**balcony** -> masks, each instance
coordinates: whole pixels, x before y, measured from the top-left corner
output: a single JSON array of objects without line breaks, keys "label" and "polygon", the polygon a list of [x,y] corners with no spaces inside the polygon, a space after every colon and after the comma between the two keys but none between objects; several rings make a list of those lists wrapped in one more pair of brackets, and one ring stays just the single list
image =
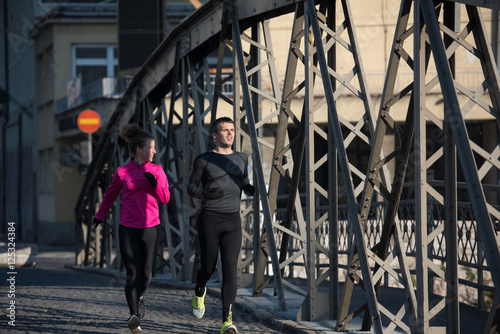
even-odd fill
[{"label": "balcony", "polygon": [[106,77],[96,81],[83,87],[82,87],[80,95],[76,102],[68,107],[68,96],[57,100],[56,107],[56,115],[63,113],[69,109],[76,108],[90,101],[102,98],[120,98],[125,91],[132,80],[133,76],[121,76],[117,77]]}]

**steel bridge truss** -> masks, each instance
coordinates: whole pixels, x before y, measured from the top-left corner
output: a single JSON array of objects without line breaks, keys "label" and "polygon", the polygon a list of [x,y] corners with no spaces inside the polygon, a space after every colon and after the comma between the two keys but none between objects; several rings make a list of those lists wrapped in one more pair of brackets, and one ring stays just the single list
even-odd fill
[{"label": "steel bridge truss", "polygon": [[[78,243],[77,264],[121,269],[117,233],[120,200],[112,207],[104,224],[94,230],[91,221],[116,168],[126,162],[127,155],[119,136],[121,125],[130,122],[138,123],[153,134],[158,151],[156,161],[164,166],[170,184],[171,200],[160,212],[162,230],[156,272],[167,274],[175,281],[193,281],[198,262],[196,216],[201,205],[187,196],[187,183],[194,158],[211,147],[208,124],[230,109],[237,132],[235,149],[249,153],[253,182],[258,190],[252,200],[245,200],[242,206],[243,238],[239,275],[240,286],[253,286],[254,296],[259,297],[267,287],[273,287],[279,310],[287,311],[286,291],[302,294],[305,300],[297,315],[297,320],[337,319],[336,330],[342,330],[359,315],[364,314],[361,330],[374,329],[376,333],[398,330],[420,333],[429,332],[434,315],[446,309],[449,331],[459,331],[458,290],[457,191],[457,160],[465,177],[487,263],[500,263],[500,255],[492,221],[500,219],[500,211],[486,200],[483,184],[486,174],[500,170],[500,145],[487,150],[469,138],[464,119],[474,108],[481,108],[499,122],[499,80],[478,3],[435,2],[427,0],[402,0],[379,112],[374,112],[349,1],[263,1],[256,3],[234,0],[208,2],[190,17],[166,39],[138,73],[103,131],[76,209]],[[413,241],[416,266],[410,269],[407,244],[398,216],[398,207],[409,172],[414,174],[416,213]],[[485,81],[471,89],[454,78],[456,52],[462,49],[479,58]],[[271,24],[274,18],[287,13],[294,13],[284,74],[278,71],[281,60],[274,55]],[[340,292],[339,233],[339,195],[347,201],[347,218],[353,238],[348,240],[348,260],[345,282]],[[379,298],[382,279],[389,276],[407,293],[396,313],[389,311]],[[371,247],[366,231],[375,198],[382,198],[385,206],[382,234]],[[358,122],[348,122],[338,109],[338,100],[347,94],[358,100],[363,112]],[[445,160],[444,192],[427,179],[427,170],[440,159]],[[426,95],[439,87],[444,99],[444,119],[426,104]],[[446,243],[446,271],[433,262],[429,253],[429,244]],[[368,166],[360,166],[348,160],[354,148],[362,144],[371,151]],[[429,213],[429,197],[446,208],[444,223],[437,224]],[[446,282],[448,295],[435,301],[428,287],[435,278]],[[397,76],[402,67],[413,71],[413,80],[400,91],[395,91]],[[443,140],[427,145],[426,125],[430,121],[441,131]],[[390,109],[402,104],[407,111],[405,124],[397,124]],[[395,133],[399,144],[393,152],[382,151],[388,133]],[[351,307],[355,285],[362,287],[365,303],[359,307]],[[497,295],[500,287],[500,268],[489,266]],[[292,272],[295,265],[304,268],[306,280],[298,281]],[[461,27],[458,12],[466,10],[469,21]],[[217,51],[217,67],[212,66],[207,55]],[[428,70],[434,62],[437,74],[432,76]],[[397,165],[392,174],[387,166],[391,161]],[[336,69],[339,61],[347,70],[342,73]],[[232,55],[230,71],[226,63],[228,54]],[[278,209],[285,213],[277,218]]]}]

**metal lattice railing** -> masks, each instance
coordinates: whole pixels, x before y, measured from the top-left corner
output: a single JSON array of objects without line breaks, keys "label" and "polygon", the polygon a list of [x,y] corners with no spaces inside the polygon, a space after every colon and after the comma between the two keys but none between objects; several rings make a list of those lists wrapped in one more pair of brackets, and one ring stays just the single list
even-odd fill
[{"label": "metal lattice railing", "polygon": [[[477,235],[477,229],[473,211],[469,203],[459,203],[458,240],[459,257],[458,261],[465,276],[460,279],[460,283],[475,290],[476,300],[461,300],[464,302],[484,309],[484,291],[494,292],[490,278],[491,276],[484,258],[484,250],[480,239]],[[407,257],[413,262],[416,255],[415,232],[415,200],[402,200],[399,209],[400,227],[402,232]],[[366,236],[369,241],[368,245],[371,249],[380,241],[387,203],[380,202],[372,205],[372,213],[365,229]],[[347,217],[347,209],[346,205],[339,205],[339,228],[338,251],[340,255],[348,256],[352,244],[348,241],[352,239],[353,233]],[[441,233],[430,245],[429,258],[437,263],[445,265],[446,257],[445,234]],[[429,225],[432,230],[444,222],[443,212],[443,206],[432,200],[429,204]],[[322,246],[329,247],[329,222],[325,221],[318,230],[317,239]],[[287,276],[293,278],[304,278],[304,263],[294,263],[287,269]],[[303,247],[295,240],[290,240],[290,244],[287,250],[290,257]],[[253,252],[253,244],[248,240],[242,247],[243,259]],[[253,224],[249,218],[244,223],[245,234],[253,235]],[[285,215],[285,209],[277,209],[275,219],[279,223]],[[282,233],[275,233],[275,243],[280,246],[282,239]],[[320,206],[317,210],[317,215],[321,215],[328,208]],[[390,286],[389,277],[385,275],[384,285]],[[340,267],[346,270],[347,266],[341,262]],[[472,270],[474,274],[467,277],[466,273]],[[327,266],[326,259],[323,259],[322,266]],[[414,265],[410,272],[415,273]]]}]

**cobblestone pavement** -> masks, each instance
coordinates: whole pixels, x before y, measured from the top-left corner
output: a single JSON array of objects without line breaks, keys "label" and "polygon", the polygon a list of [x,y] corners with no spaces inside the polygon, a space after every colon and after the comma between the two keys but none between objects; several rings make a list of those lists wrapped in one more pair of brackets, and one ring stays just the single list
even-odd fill
[{"label": "cobblestone pavement", "polygon": [[[2,294],[0,298],[2,311],[0,333],[130,333],[126,325],[128,310],[124,294],[124,280],[118,276],[109,276],[70,269],[56,268],[52,265],[38,266],[34,268],[18,268],[15,275],[10,275],[7,268],[0,268],[0,274],[2,278]],[[218,297],[206,294],[206,313],[203,319],[196,319],[191,312],[192,290],[165,288],[151,285],[146,294],[146,316],[142,323],[143,333],[218,333],[222,324],[221,302]],[[243,311],[237,309],[232,318],[240,333],[283,333],[284,331],[258,321]],[[11,322],[9,316],[12,312],[8,308],[13,300],[15,304],[15,321]],[[11,276],[15,276],[15,284],[8,280]],[[14,292],[16,296],[7,296]],[[16,290],[10,294],[8,290]]]},{"label": "cobblestone pavement", "polygon": [[[0,333],[130,333],[126,325],[128,310],[124,294],[124,273],[101,270],[77,269],[72,266],[74,262],[74,252],[70,249],[64,251],[48,249],[38,253],[35,268],[17,268],[14,275],[6,268],[0,268],[1,291],[0,296]],[[191,312],[192,284],[169,284],[157,276],[146,293],[147,313],[142,325],[143,333],[170,333],[175,334],[186,333],[217,334],[222,326],[220,292],[216,287],[209,288],[205,301],[207,310],[203,319],[196,319]],[[240,333],[253,333],[334,334],[335,320],[313,322],[293,321],[303,300],[302,296],[287,295],[288,312],[276,311],[276,301],[271,288],[267,293],[269,297],[251,298],[251,292],[240,288],[233,320]],[[489,313],[461,303],[460,322],[461,333],[482,333]],[[402,289],[385,288],[383,303],[389,307],[398,307],[399,303],[391,304],[391,299],[400,300],[404,293]],[[362,318],[356,318],[346,333],[371,333],[374,331],[360,332]],[[435,319],[432,325],[444,328],[447,322],[444,315]]]}]

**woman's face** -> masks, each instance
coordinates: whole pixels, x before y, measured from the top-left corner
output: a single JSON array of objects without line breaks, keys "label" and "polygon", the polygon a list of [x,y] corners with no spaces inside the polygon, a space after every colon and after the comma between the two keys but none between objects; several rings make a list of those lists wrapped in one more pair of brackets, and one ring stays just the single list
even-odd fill
[{"label": "woman's face", "polygon": [[137,148],[136,157],[143,161],[144,162],[152,162],[155,154],[156,154],[155,146],[155,142],[154,139],[151,139],[146,141],[145,145],[142,146],[144,147]]}]

